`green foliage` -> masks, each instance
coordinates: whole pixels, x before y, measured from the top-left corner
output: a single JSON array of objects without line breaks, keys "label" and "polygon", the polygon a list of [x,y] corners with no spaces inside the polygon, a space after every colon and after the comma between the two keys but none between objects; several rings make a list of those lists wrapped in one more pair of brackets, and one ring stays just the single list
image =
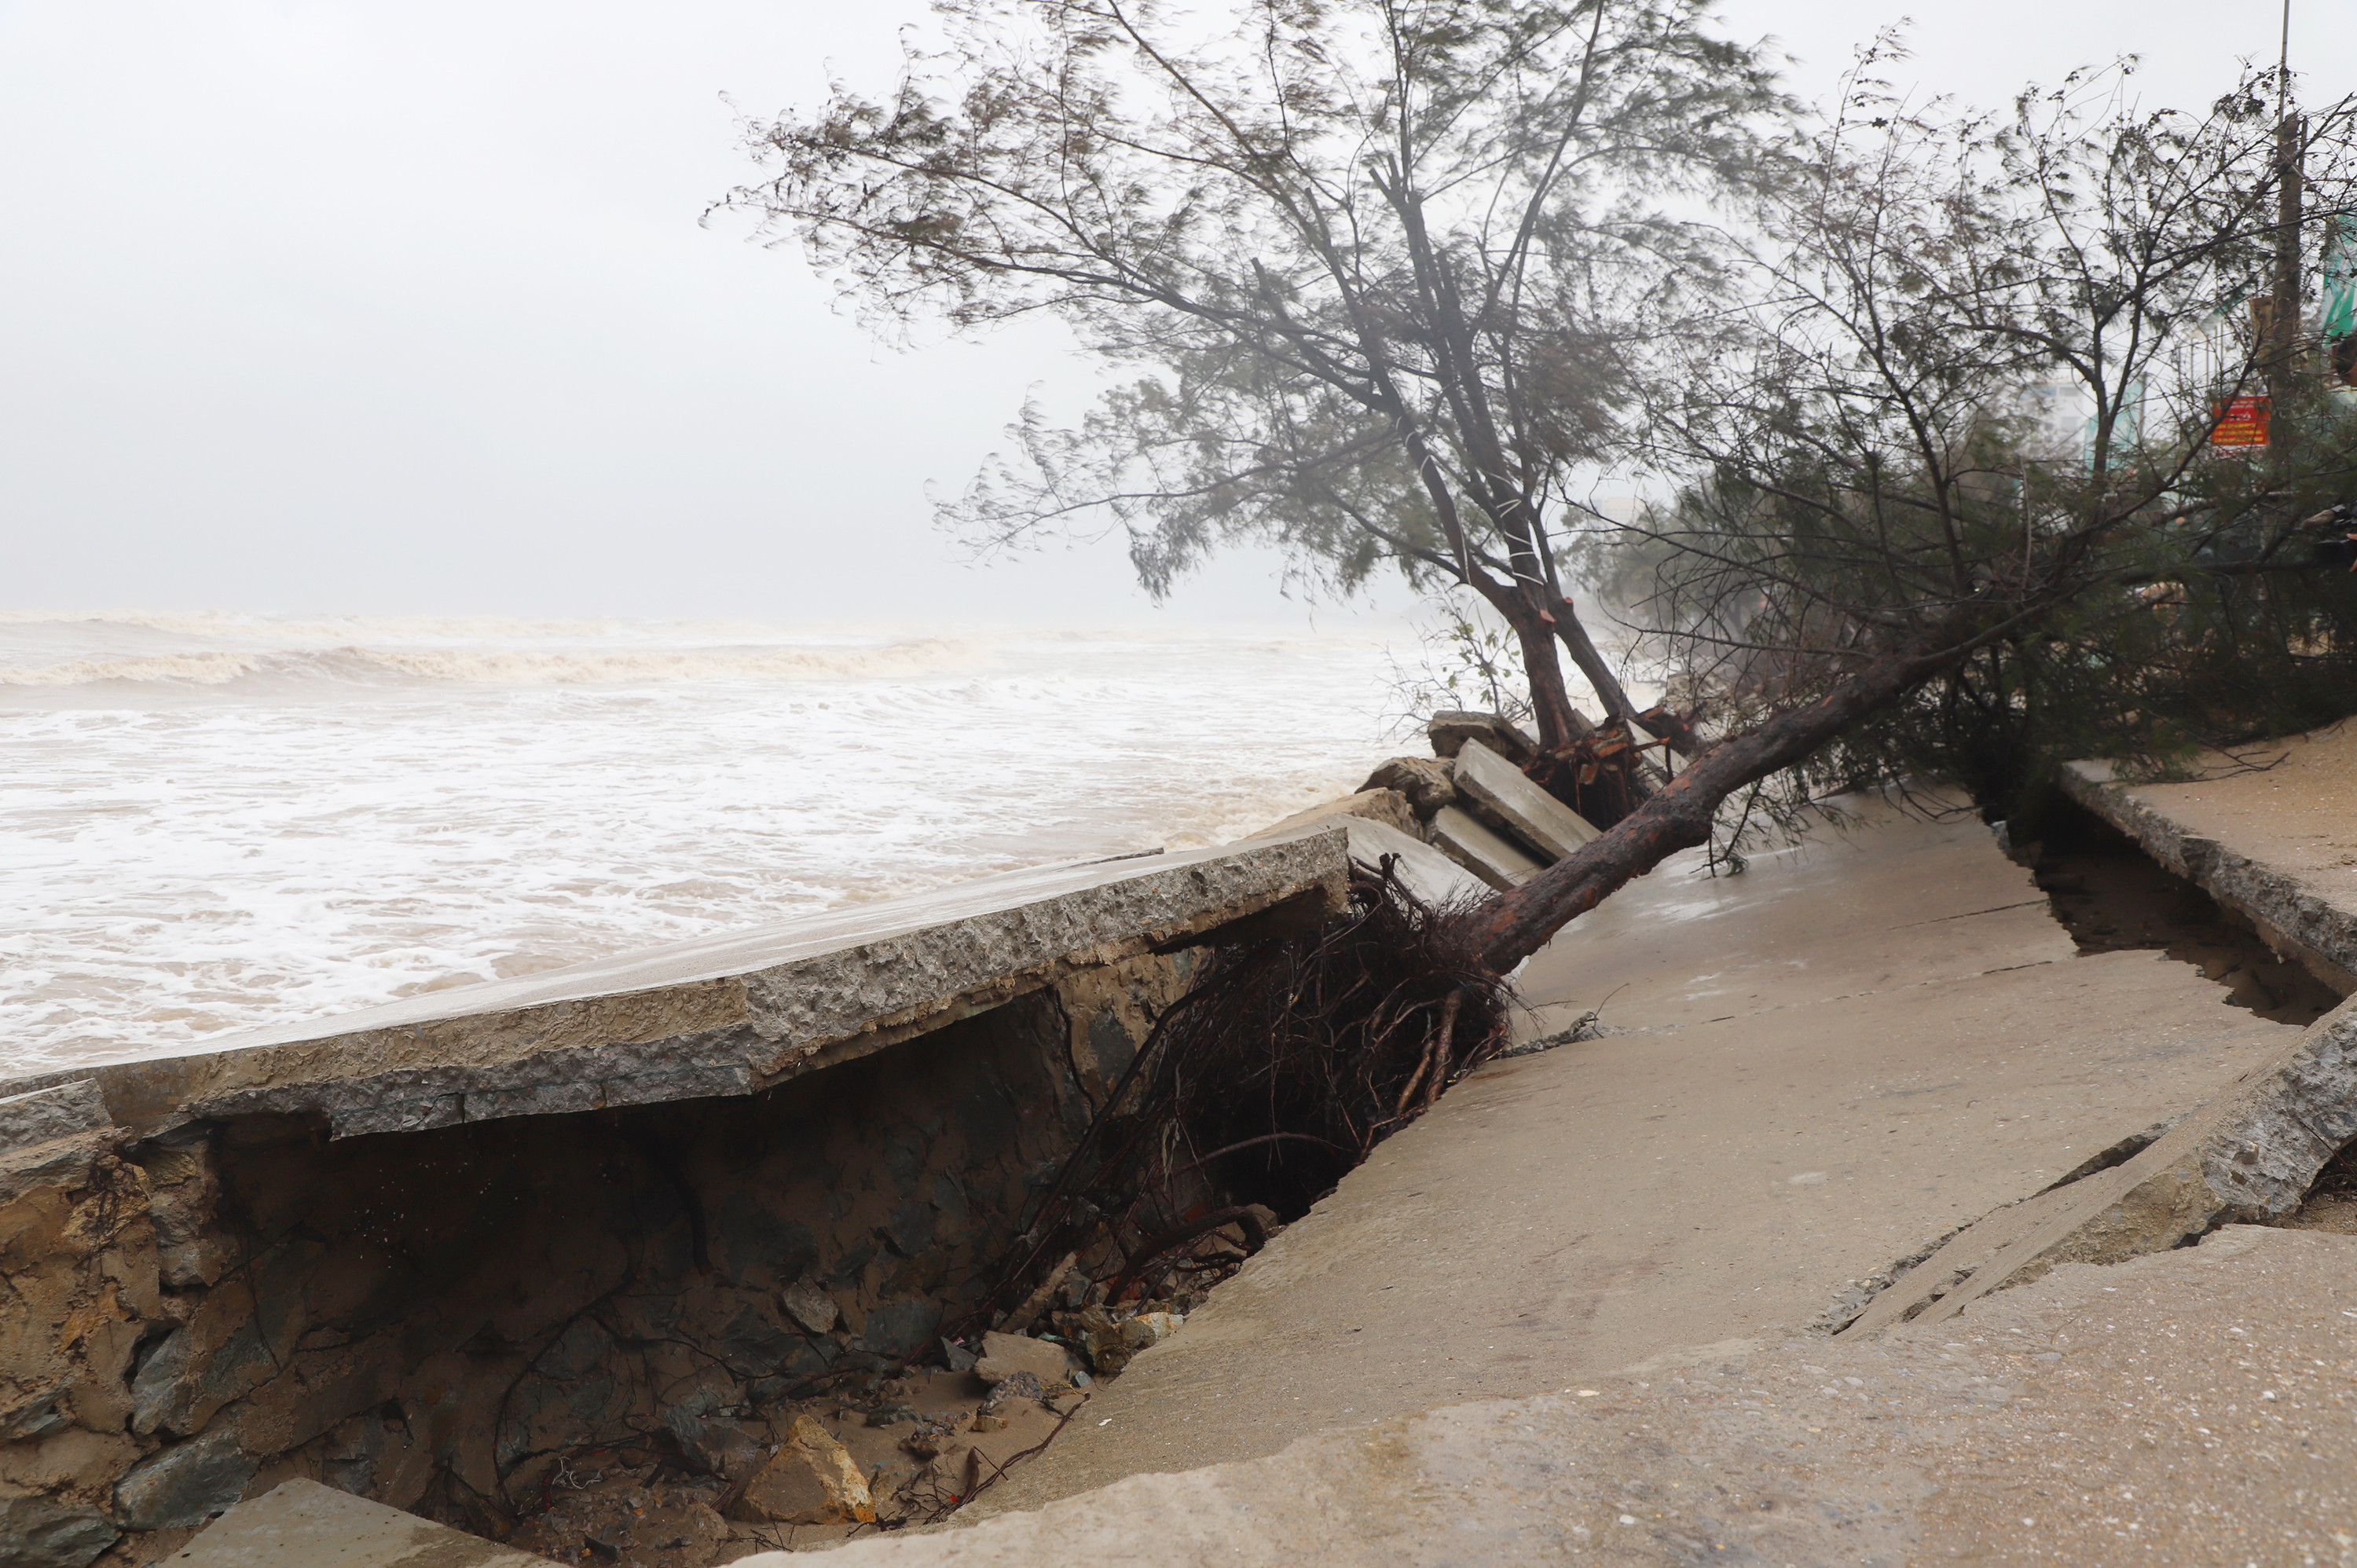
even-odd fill
[{"label": "green foliage", "polygon": [[[1720,274],[1717,236],[1683,215],[1755,178],[1790,113],[1760,49],[1718,37],[1701,0],[1230,0],[1198,12],[1152,0],[942,0],[942,50],[909,53],[898,89],[878,98],[839,85],[820,111],[753,127],[752,143],[775,177],[734,197],[772,232],[794,236],[870,322],[890,331],[927,319],[970,330],[1041,312],[1067,325],[1087,354],[1124,376],[1077,424],[1057,425],[1033,406],[1011,430],[1016,446],[941,510],[943,522],[982,551],[1022,548],[1076,529],[1124,529],[1140,581],[1157,596],[1217,549],[1245,542],[1283,550],[1298,584],[1346,594],[1391,568],[1418,585],[1471,585],[1513,626],[1534,680],[1555,674],[1553,638],[1566,618],[1551,523],[1574,468],[1624,447],[1641,345],[1706,306]],[[1600,692],[1619,690],[1580,633],[1564,639]]]},{"label": "green foliage", "polygon": [[[2020,99],[2009,118],[1908,111],[1862,72],[1837,118],[1762,199],[1749,248],[1750,306],[1652,404],[1652,459],[1682,480],[1672,497],[1586,563],[1592,580],[1639,607],[1653,656],[1685,689],[1710,693],[1729,726],[1806,703],[1890,654],[1953,650],[1945,672],[1815,754],[1785,780],[1786,797],[1910,779],[1954,778],[1998,816],[2062,758],[2100,755],[2162,769],[2199,750],[2342,715],[2354,707],[2352,579],[2317,553],[2331,505],[2357,498],[2357,415],[2324,383],[2318,349],[2284,361],[2234,306],[2269,286],[2278,252],[2278,145],[2266,78],[2248,79],[2204,114],[2144,113],[2102,74]],[[2311,262],[2351,200],[2357,118],[2346,102],[2309,118],[2298,132],[2308,201],[2301,241]],[[2276,443],[2256,456],[2219,453],[2210,436],[2225,398],[2272,391]]]},{"label": "green foliage", "polygon": [[1402,723],[1417,726],[1433,712],[1451,709],[1494,713],[1520,724],[1532,716],[1518,641],[1507,631],[1460,602],[1445,602],[1445,616],[1438,621],[1417,629],[1418,650],[1411,665],[1394,660],[1393,689]]}]

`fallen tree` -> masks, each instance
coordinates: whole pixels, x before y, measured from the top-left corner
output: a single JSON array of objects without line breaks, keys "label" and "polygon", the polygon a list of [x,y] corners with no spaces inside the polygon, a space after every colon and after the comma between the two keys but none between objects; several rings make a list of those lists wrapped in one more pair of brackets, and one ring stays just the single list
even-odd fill
[{"label": "fallen tree", "polygon": [[[1898,48],[1878,44],[1817,129],[1773,145],[1761,129],[1786,111],[1754,52],[1709,40],[1684,0],[1584,0],[1545,6],[1246,8],[1242,33],[1173,38],[1174,14],[1109,0],[954,0],[948,56],[919,58],[888,100],[839,91],[821,114],[755,128],[777,177],[737,199],[799,236],[863,307],[899,322],[930,313],[963,328],[1049,311],[1106,362],[1144,371],[1073,430],[1026,418],[1022,463],[996,467],[947,511],[972,536],[1004,546],[1093,511],[1128,529],[1141,577],[1155,589],[1221,541],[1271,541],[1345,589],[1387,561],[1417,582],[1469,585],[1515,629],[1542,739],[1534,777],[1629,756],[1632,705],[1569,600],[1574,571],[1624,602],[1661,674],[1713,709],[1660,715],[1684,761],[1661,789],[1625,791],[1606,832],[1514,889],[1419,925],[1383,958],[1343,942],[1256,959],[1317,983],[1239,988],[1228,965],[1181,1008],[1244,1079],[1322,1061],[1327,1086],[1230,1138],[1182,1096],[1106,1107],[1103,1134],[1168,1176],[1251,1138],[1261,1181],[1320,1143],[1350,1162],[1480,1058],[1455,1039],[1472,975],[1487,986],[1620,886],[1724,831],[1735,798],[1790,814],[1820,791],[1943,771],[1995,801],[2051,746],[2152,757],[2341,700],[2357,674],[2357,596],[2310,525],[2357,487],[2357,414],[2330,384],[2335,354],[2283,326],[2350,220],[2357,108],[2288,113],[2287,82],[2249,75],[2201,113],[2140,111],[2115,72],[2076,76],[1995,116],[1913,107],[1873,79]],[[1046,1223],[1007,1288],[1092,1232],[1129,1285],[1190,1219],[1167,1180],[1143,1200]],[[1551,529],[1576,473],[1609,456],[1653,475],[1667,496],[1630,520],[1587,519],[1577,550]],[[2274,423],[2266,449],[2222,450],[2221,424],[2264,395]],[[1591,680],[1612,727],[1599,736],[1570,706],[1557,647]],[[1717,230],[1665,216],[1671,193],[1718,202]],[[1423,999],[1373,1029],[1364,1002],[1405,986]],[[1216,1173],[1213,1213],[1249,1198],[1250,1179]]]}]

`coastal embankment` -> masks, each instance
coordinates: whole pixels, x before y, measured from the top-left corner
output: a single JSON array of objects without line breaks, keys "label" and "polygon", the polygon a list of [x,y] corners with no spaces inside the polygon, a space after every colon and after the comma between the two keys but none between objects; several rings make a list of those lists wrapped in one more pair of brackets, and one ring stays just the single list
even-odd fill
[{"label": "coastal embankment", "polygon": [[0,1240],[16,1294],[0,1317],[0,1540],[26,1562],[256,1568],[334,1546],[356,1562],[708,1563],[832,1545],[854,1563],[1552,1562],[1831,1561],[2296,1561],[2357,1530],[2347,1348],[2355,1334],[2357,1020],[2331,986],[2351,898],[2212,824],[2282,908],[2324,910],[2298,928],[2238,911],[2176,866],[2134,851],[2167,897],[2120,897],[2102,856],[2187,826],[2144,786],[2023,845],[1936,800],[1855,799],[1735,877],[1676,858],[1577,923],[1523,968],[1518,1048],[1470,1073],[1302,1212],[1245,1214],[1123,1294],[1102,1263],[1051,1272],[1031,1300],[972,1321],[993,1266],[1205,953],[1329,918],[1357,861],[1383,860],[1440,902],[1522,876],[1582,830],[1517,790],[1511,731],[1470,714],[1434,725],[1436,757],[1387,762],[1358,790],[1233,845],[1042,869],[252,1036],[223,1048],[0,1085]]}]

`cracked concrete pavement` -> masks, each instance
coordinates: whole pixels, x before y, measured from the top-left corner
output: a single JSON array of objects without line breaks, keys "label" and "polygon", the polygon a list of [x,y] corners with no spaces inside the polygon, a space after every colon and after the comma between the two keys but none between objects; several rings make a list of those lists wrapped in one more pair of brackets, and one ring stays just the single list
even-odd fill
[{"label": "cracked concrete pavement", "polygon": [[1597,1005],[1617,1034],[1491,1066],[1458,1086],[1248,1265],[1171,1340],[1144,1354],[1056,1444],[966,1510],[975,1517],[1028,1509],[1134,1475],[1262,1458],[1308,1434],[1390,1422],[1455,1402],[1548,1393],[1681,1346],[1756,1337],[1805,1326],[1847,1287],[2002,1204],[2031,1195],[2119,1137],[2191,1106],[2298,1033],[2230,1006],[2190,968],[2142,951],[2079,956],[2031,883],[1969,815],[1928,822],[1874,804],[1845,831],[1755,858],[1741,877],[1709,879],[1691,854],[1670,862],[1570,929],[1524,975],[1537,1033]]}]

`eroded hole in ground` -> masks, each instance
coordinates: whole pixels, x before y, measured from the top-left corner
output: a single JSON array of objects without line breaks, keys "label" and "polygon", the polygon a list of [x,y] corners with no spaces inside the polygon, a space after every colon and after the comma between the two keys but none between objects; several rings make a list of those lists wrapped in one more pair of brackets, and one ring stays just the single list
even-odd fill
[{"label": "eroded hole in ground", "polygon": [[2155,862],[2129,837],[2075,804],[2057,803],[2041,843],[2029,847],[2033,873],[2053,912],[2083,953],[2150,949],[2190,965],[2226,991],[2225,1001],[2276,1022],[2305,1026],[2340,1004],[2341,996],[2297,961],[2277,956],[2249,920],[2221,905],[2195,884]]},{"label": "eroded hole in ground", "polygon": [[[190,1123],[127,1149],[69,1229],[96,1237],[85,1272],[148,1283],[96,1289],[113,1351],[100,1380],[62,1386],[26,1407],[0,1385],[0,1437],[45,1434],[74,1419],[122,1427],[131,1471],[111,1486],[123,1564],[166,1560],[210,1515],[291,1477],[313,1479],[563,1562],[693,1568],[939,1518],[1047,1443],[1135,1351],[1178,1329],[1199,1297],[1266,1238],[1277,1217],[1263,1208],[1161,1254],[1104,1300],[1120,1259],[1085,1255],[1011,1312],[992,1301],[1003,1258],[1135,1050],[1146,1016],[1183,988],[1192,958],[1130,960],[760,1093],[330,1139],[325,1127],[291,1115]],[[26,1321],[61,1317],[77,1275],[15,1275]],[[1198,1183],[1198,1209],[1232,1201],[1224,1188]],[[1148,1211],[1138,1223],[1168,1228],[1182,1216]]]},{"label": "eroded hole in ground", "polygon": [[2278,1223],[2287,1228],[2321,1230],[2348,1235],[2357,1235],[2357,1144],[2352,1144],[2322,1168],[2300,1207]]}]

